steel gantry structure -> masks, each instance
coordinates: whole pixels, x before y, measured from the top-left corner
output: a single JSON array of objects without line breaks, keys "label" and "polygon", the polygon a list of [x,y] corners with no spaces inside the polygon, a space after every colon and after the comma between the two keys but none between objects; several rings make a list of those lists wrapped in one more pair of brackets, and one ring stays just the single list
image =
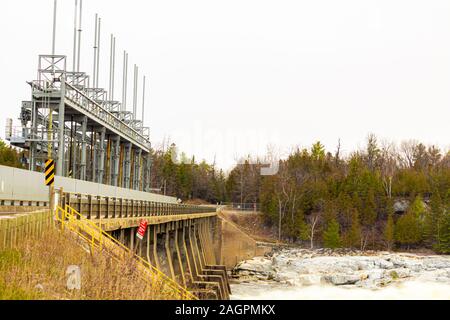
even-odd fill
[{"label": "steel gantry structure", "polygon": [[56,175],[87,181],[150,192],[151,148],[149,128],[144,126],[145,94],[145,77],[143,78],[142,119],[138,119],[137,113],[139,69],[135,64],[134,69],[132,112],[127,110],[128,53],[124,51],[122,101],[115,101],[114,96],[116,54],[116,38],[111,34],[109,77],[109,89],[99,88],[99,79],[101,20],[96,14],[95,21],[95,30],[93,76],[80,71],[81,24],[82,18],[82,1],[75,1],[74,42],[72,67],[70,71],[66,55],[55,55],[56,9],[56,0],[54,10],[54,22],[52,55],[39,55],[37,79],[28,83],[31,88],[31,100],[22,102],[20,118],[21,128],[13,128],[11,119],[7,122],[6,137],[12,145],[28,150],[27,164],[30,170],[42,172],[46,159],[54,159],[56,163]]}]

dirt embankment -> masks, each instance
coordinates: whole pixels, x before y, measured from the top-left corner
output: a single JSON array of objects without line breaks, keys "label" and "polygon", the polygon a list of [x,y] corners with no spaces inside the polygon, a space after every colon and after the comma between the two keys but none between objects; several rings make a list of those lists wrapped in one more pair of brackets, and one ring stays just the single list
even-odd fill
[{"label": "dirt embankment", "polygon": [[273,243],[277,242],[277,238],[275,230],[271,227],[266,224],[263,217],[260,213],[227,210],[223,210],[219,213],[223,218],[232,223],[241,230],[247,234],[255,240],[261,242],[269,242]]},{"label": "dirt embankment", "polygon": [[212,204],[204,200],[200,199],[189,199],[191,200],[187,200],[183,202],[184,204],[193,205],[212,205]]}]

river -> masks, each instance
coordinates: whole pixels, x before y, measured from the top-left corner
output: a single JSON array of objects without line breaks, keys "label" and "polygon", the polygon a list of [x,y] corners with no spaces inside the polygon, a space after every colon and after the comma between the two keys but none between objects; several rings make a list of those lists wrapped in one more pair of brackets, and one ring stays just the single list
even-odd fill
[{"label": "river", "polygon": [[231,283],[232,294],[231,299],[236,300],[275,300],[279,299],[290,300],[335,300],[382,299],[380,300],[435,299],[450,300],[450,256],[420,255],[405,253],[345,251],[291,249],[284,249],[275,252],[265,257],[258,257],[239,263],[233,271]]}]

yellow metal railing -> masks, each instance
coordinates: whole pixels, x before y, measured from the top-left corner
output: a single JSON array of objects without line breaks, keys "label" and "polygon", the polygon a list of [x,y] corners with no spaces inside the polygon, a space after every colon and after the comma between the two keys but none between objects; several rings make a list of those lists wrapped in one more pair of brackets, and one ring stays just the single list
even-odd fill
[{"label": "yellow metal railing", "polygon": [[150,286],[156,281],[160,280],[170,289],[178,294],[181,299],[192,300],[197,300],[197,297],[190,292],[185,288],[167,276],[144,259],[135,253],[119,241],[107,233],[92,221],[86,218],[74,209],[67,205],[63,208],[58,205],[55,215],[56,220],[60,222],[62,231],[66,228],[76,233],[82,239],[91,246],[93,252],[97,249],[110,253],[112,257],[122,261],[127,258],[134,257],[143,280]]}]

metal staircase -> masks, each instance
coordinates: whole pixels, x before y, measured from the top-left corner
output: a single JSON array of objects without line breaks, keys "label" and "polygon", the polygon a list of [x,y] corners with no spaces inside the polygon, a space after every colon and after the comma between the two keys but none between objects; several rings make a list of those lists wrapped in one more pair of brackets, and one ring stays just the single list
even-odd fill
[{"label": "metal staircase", "polygon": [[87,219],[73,208],[65,204],[64,208],[59,205],[55,213],[55,219],[60,222],[60,226],[62,230],[68,229],[73,232],[81,239],[90,246],[92,253],[96,253],[103,252],[107,254],[117,261],[129,261],[132,257],[141,278],[151,287],[158,283],[162,284],[162,289],[172,293],[175,292],[180,300],[197,300],[198,298],[184,287],[174,281],[131,250],[123,244],[104,231],[92,221]]}]

